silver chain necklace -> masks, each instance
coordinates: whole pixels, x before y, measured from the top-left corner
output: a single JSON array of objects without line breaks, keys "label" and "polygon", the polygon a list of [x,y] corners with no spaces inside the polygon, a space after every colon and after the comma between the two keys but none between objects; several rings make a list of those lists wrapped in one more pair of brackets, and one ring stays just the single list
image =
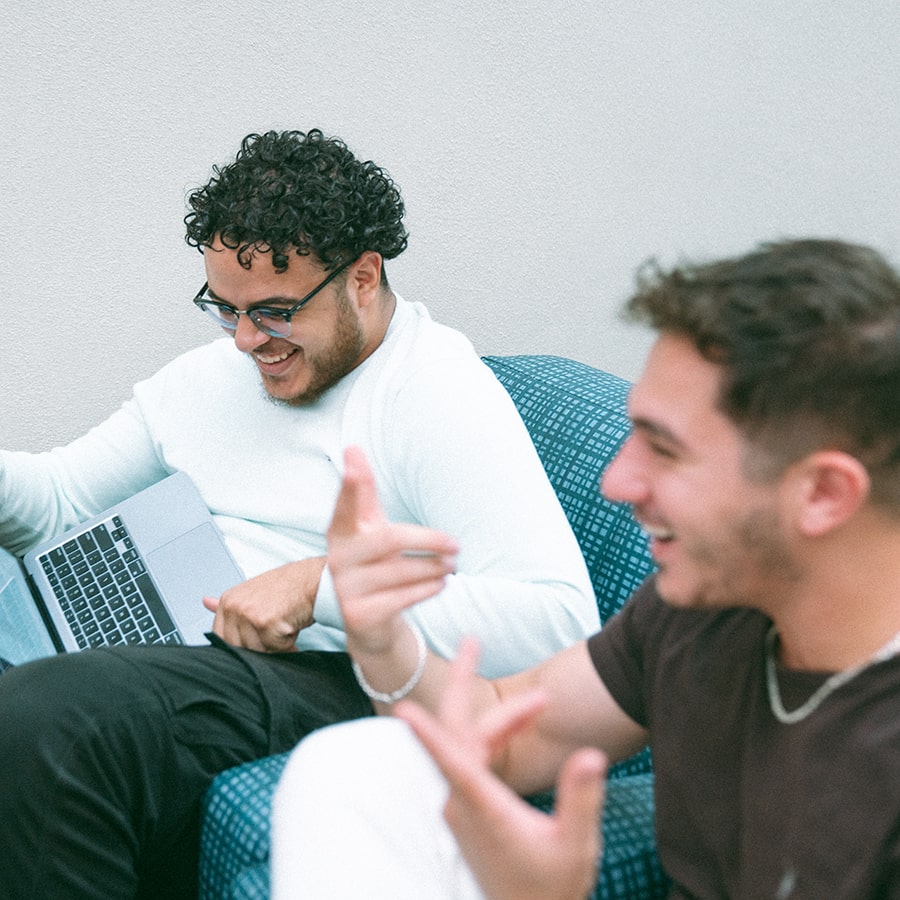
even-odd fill
[{"label": "silver chain necklace", "polygon": [[772,624],[766,636],[765,649],[766,674],[769,703],[773,714],[782,724],[794,724],[803,720],[816,710],[825,699],[868,667],[891,658],[900,652],[900,631],[868,659],[861,663],[831,675],[809,698],[804,704],[790,712],[785,709],[781,699],[774,656],[774,648],[777,637],[777,629]]}]

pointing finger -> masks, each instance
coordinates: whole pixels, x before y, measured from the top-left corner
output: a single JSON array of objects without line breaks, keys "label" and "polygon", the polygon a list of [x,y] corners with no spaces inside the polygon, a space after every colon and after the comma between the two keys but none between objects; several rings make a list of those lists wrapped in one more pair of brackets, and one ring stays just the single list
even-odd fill
[{"label": "pointing finger", "polygon": [[348,536],[354,533],[361,524],[377,522],[384,518],[378,498],[374,478],[363,451],[358,447],[348,447],[344,454],[344,474],[340,491],[328,531],[328,538]]}]

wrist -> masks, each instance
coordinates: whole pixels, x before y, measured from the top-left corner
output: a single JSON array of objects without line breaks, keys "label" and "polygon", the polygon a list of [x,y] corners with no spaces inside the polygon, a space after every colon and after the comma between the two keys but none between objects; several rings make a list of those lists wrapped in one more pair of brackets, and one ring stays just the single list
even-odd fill
[{"label": "wrist", "polygon": [[297,609],[301,611],[307,620],[306,625],[312,624],[316,619],[315,613],[318,598],[324,576],[326,557],[311,557],[305,559],[293,561],[284,567],[293,583]]},{"label": "wrist", "polygon": [[[384,691],[372,686],[366,676],[359,662],[354,657],[351,661],[354,674],[361,689],[371,700],[388,705],[398,702],[412,692],[420,681],[424,673],[428,655],[427,647],[424,636],[420,628],[413,621],[405,622],[406,630],[414,637],[416,654],[414,667],[409,677],[402,685],[391,691]],[[381,674],[393,673],[402,670],[399,661],[393,665],[380,667]],[[403,659],[409,658],[404,654]]]}]

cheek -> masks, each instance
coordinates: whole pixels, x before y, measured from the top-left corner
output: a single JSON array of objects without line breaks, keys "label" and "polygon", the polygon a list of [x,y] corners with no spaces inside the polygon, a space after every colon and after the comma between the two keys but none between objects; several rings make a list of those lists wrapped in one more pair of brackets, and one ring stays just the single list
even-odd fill
[{"label": "cheek", "polygon": [[746,503],[733,487],[725,484],[691,482],[672,485],[665,494],[658,495],[659,508],[667,524],[673,529],[687,556],[702,565],[715,567],[742,550],[745,545],[743,523],[747,513]]}]

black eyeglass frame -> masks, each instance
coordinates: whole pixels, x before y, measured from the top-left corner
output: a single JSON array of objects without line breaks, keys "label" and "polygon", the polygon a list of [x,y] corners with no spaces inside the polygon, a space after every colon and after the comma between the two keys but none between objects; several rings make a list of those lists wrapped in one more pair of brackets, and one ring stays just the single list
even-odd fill
[{"label": "black eyeglass frame", "polygon": [[[200,310],[206,313],[220,326],[230,331],[236,331],[240,315],[246,315],[259,330],[272,337],[289,337],[291,333],[293,316],[305,306],[323,289],[356,260],[351,259],[341,264],[311,291],[295,304],[288,308],[269,307],[264,304],[254,305],[244,310],[240,310],[229,304],[203,297],[208,289],[208,282],[205,282],[192,301]],[[270,318],[281,318],[287,323],[287,332],[277,332],[262,324],[258,317],[264,315]],[[232,325],[209,311],[207,307],[216,307],[237,317]]]}]

